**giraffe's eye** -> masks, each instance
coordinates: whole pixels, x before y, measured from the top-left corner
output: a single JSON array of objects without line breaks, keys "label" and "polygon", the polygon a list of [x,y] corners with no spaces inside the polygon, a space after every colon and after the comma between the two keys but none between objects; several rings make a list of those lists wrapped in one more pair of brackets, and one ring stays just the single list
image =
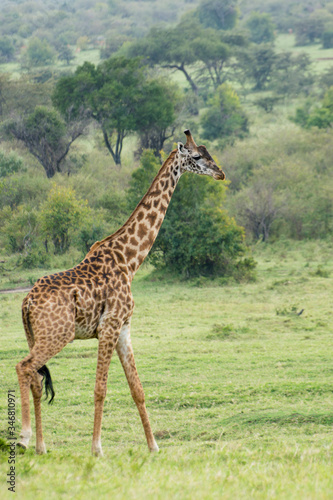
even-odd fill
[{"label": "giraffe's eye", "polygon": [[202,157],[198,154],[194,155],[193,154],[193,159],[197,161],[198,160]]}]

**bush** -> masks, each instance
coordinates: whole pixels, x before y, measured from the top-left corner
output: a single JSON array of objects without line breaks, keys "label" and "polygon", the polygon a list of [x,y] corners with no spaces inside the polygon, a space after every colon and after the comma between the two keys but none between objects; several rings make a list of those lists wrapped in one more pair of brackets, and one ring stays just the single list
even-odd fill
[{"label": "bush", "polygon": [[235,136],[243,137],[248,132],[248,120],[241,106],[239,98],[230,85],[226,84],[221,84],[215,93],[208,103],[210,107],[203,115],[201,119],[201,125],[203,129],[203,138],[210,140],[217,139],[226,141],[227,138],[231,138]]},{"label": "bush", "polygon": [[273,42],[275,37],[274,32],[274,25],[269,14],[264,13],[252,12],[246,23],[246,27],[250,30],[250,39],[255,43],[259,44],[264,43]]},{"label": "bush", "polygon": [[323,99],[321,103],[321,107],[311,110],[311,103],[307,101],[302,108],[298,108],[294,117],[289,118],[299,125],[304,128],[316,127],[321,128],[331,128],[333,124],[333,87],[330,87],[326,92]]},{"label": "bush", "polygon": [[70,188],[62,187],[54,185],[50,192],[46,201],[42,206],[40,214],[42,231],[48,239],[50,237],[54,247],[54,254],[61,254],[66,252],[69,248],[73,234],[85,223],[90,214],[90,209],[85,201],[77,199],[75,191]]},{"label": "bush", "polygon": [[3,242],[8,251],[13,253],[20,252],[24,252],[28,253],[33,243],[34,244],[38,234],[38,214],[36,210],[24,205],[21,205],[13,210],[8,206],[3,208],[0,213],[0,216],[3,221],[2,230],[2,234],[4,238]]},{"label": "bush", "polygon": [[7,154],[3,151],[0,150],[0,178],[8,176],[16,172],[24,170],[24,166],[23,159],[13,152]]},{"label": "bush", "polygon": [[152,181],[157,173],[160,167],[160,163],[154,154],[152,150],[147,149],[142,152],[140,160],[140,167],[133,172],[131,177],[130,184],[127,195],[128,204],[129,210],[133,211],[151,185]]},{"label": "bush", "polygon": [[41,246],[34,246],[21,258],[21,264],[24,269],[32,269],[36,268],[43,267],[50,265],[51,259],[49,254],[47,253],[45,248]]},{"label": "bush", "polygon": [[49,65],[53,63],[55,57],[55,53],[46,40],[41,40],[36,37],[29,40],[27,48],[25,53],[23,57],[23,65],[28,67],[35,66],[42,66]]},{"label": "bush", "polygon": [[102,239],[105,235],[105,228],[101,224],[97,224],[92,220],[87,220],[77,235],[77,245],[84,255],[88,252],[93,244],[97,241]]},{"label": "bush", "polygon": [[189,277],[201,275],[208,276],[229,276],[234,274],[236,268],[240,271],[238,262],[246,250],[244,242],[244,230],[222,209],[222,201],[225,196],[225,186],[206,177],[200,177],[185,174],[180,181],[172,200],[164,222],[156,242],[156,249],[161,251],[163,264],[169,269],[181,274],[185,277]]},{"label": "bush", "polygon": [[[160,231],[150,254],[151,261],[156,267],[179,273],[186,278],[202,275],[207,276],[225,276],[236,275],[238,279],[249,275],[253,270],[253,261],[240,259],[247,251],[244,241],[244,231],[223,209],[222,204],[225,198],[226,186],[207,177],[184,174],[179,182],[172,199]],[[128,200],[131,210],[135,207],[149,187],[159,168],[159,164],[152,151],[146,150],[143,154],[141,160],[141,166],[133,172],[128,193]]]},{"label": "bush", "polygon": [[322,44],[324,49],[329,49],[333,47],[333,29],[328,29],[330,30],[325,30],[323,34],[322,35]]}]

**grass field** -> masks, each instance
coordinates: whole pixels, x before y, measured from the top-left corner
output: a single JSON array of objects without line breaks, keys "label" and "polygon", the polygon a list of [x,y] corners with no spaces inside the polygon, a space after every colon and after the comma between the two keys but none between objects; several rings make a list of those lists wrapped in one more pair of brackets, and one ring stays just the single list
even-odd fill
[{"label": "grass field", "polygon": [[[16,465],[18,499],[62,498],[163,499],[333,499],[332,437],[333,413],[333,313],[333,276],[332,243],[288,242],[255,247],[254,255],[258,263],[257,281],[245,284],[210,282],[200,279],[190,283],[159,281],[145,269],[136,277],[133,287],[136,309],[132,324],[132,336],[138,370],[145,390],[149,416],[161,452],[152,455],[148,452],[138,415],[116,354],[112,360],[105,406],[102,438],[104,457],[99,459],[90,456],[93,415],[93,398],[97,341],[74,341],[48,363],[57,395],[52,406],[43,403],[44,434],[48,453],[42,457],[34,454],[34,435],[29,450],[23,455],[18,455]],[[1,438],[6,439],[7,390],[15,388],[16,392],[17,426],[20,427],[20,400],[14,365],[28,352],[20,317],[20,304],[24,294],[0,295],[1,370]],[[6,488],[8,450],[1,451],[0,478],[1,498],[12,498]]]}]

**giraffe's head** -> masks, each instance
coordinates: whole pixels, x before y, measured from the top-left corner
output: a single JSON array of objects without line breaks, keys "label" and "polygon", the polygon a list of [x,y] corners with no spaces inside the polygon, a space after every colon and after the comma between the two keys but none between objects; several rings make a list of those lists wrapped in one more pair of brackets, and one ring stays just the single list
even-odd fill
[{"label": "giraffe's head", "polygon": [[205,146],[197,146],[191,134],[190,130],[185,130],[184,132],[187,137],[185,145],[178,143],[178,150],[181,160],[181,169],[182,173],[186,171],[196,173],[202,175],[208,175],[217,180],[225,180],[225,173],[218,167],[207,150]]}]

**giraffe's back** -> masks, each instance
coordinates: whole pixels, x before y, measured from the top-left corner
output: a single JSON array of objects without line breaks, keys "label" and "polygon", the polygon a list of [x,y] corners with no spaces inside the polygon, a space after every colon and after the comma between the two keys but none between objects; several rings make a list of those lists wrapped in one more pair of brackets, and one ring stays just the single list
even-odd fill
[{"label": "giraffe's back", "polygon": [[35,337],[41,335],[56,335],[58,329],[58,335],[65,335],[69,331],[74,339],[83,339],[96,338],[98,334],[98,327],[102,317],[106,315],[123,320],[132,314],[134,304],[130,289],[130,284],[127,276],[116,265],[112,268],[96,263],[99,255],[85,260],[71,269],[45,276],[39,279],[24,300],[22,306],[23,312],[28,311],[28,317]]}]

